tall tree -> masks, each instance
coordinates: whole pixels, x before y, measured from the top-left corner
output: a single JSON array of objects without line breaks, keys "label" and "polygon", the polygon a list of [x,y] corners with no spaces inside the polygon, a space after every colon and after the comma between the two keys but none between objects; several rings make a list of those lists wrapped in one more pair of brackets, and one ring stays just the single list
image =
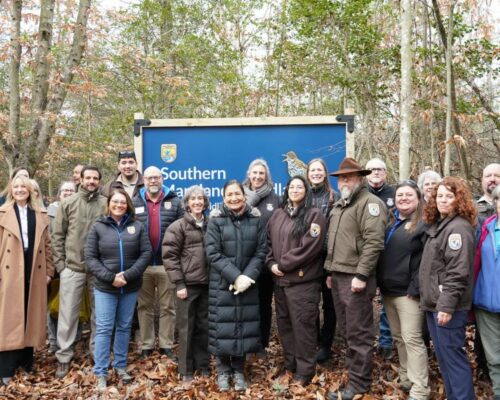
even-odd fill
[{"label": "tall tree", "polygon": [[[28,51],[36,53],[34,61],[23,64],[22,53],[24,37],[21,28],[23,0],[10,1],[11,26],[10,30],[9,77],[9,124],[8,134],[0,136],[0,149],[10,169],[18,165],[24,165],[33,173],[37,170],[47,151],[66,98],[69,87],[73,80],[75,72],[81,62],[85,48],[87,24],[90,7],[90,0],[80,0],[76,19],[73,24],[73,37],[64,62],[58,69],[53,61],[52,45],[54,9],[55,0],[41,0],[36,44]],[[33,76],[33,79],[20,79],[21,75]]]},{"label": "tall tree", "polygon": [[400,116],[401,114],[400,125],[399,166],[399,176],[400,180],[407,179],[410,173],[410,157],[411,135],[411,115],[412,93],[411,89],[412,81],[411,73],[412,69],[412,46],[411,41],[412,11],[411,0],[401,0],[400,6],[401,32],[401,81],[400,104]]}]

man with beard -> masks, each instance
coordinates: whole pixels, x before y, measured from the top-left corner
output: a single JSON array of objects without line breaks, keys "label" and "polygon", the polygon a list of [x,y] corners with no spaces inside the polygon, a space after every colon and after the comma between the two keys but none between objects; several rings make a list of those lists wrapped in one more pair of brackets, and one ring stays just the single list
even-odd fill
[{"label": "man with beard", "polygon": [[371,381],[374,333],[373,328],[373,310],[372,301],[376,291],[375,269],[380,252],[384,249],[384,232],[388,217],[385,205],[378,197],[370,193],[365,182],[364,176],[369,175],[372,171],[363,168],[352,158],[346,158],[341,162],[339,170],[329,174],[338,177],[338,188],[342,197],[334,205],[329,218],[327,256],[324,268],[332,273],[332,291],[337,318],[340,324],[345,327],[345,337],[347,345],[346,360],[349,376],[349,383],[340,393],[329,391],[326,397],[330,400],[351,400],[359,394],[367,393],[370,389]]},{"label": "man with beard", "polygon": [[135,152],[126,150],[118,152],[118,168],[119,172],[114,179],[105,186],[103,190],[103,195],[108,196],[112,189],[120,188],[125,190],[131,198],[135,197],[144,186],[143,178],[141,174],[137,169],[137,164]]},{"label": "man with beard", "polygon": [[88,232],[90,228],[97,218],[106,212],[107,199],[98,192],[101,175],[100,171],[93,166],[84,166],[81,172],[81,182],[77,193],[61,201],[52,226],[52,241],[54,264],[60,276],[58,327],[57,334],[57,348],[56,356],[58,363],[56,378],[62,378],[68,373],[70,363],[74,353],[73,345],[77,334],[81,304],[85,287],[89,292],[89,296],[91,307],[91,336],[89,346],[93,357],[95,339],[95,323],[93,293],[93,278],[87,271],[83,250]]},{"label": "man with beard", "polygon": [[500,182],[500,164],[496,163],[493,163],[486,166],[483,171],[481,184],[482,182],[483,195],[476,201],[478,210],[478,218],[481,223],[496,212],[494,205],[493,207],[492,192]]},{"label": "man with beard", "polygon": [[162,263],[162,241],[166,228],[176,220],[182,217],[184,213],[181,206],[181,202],[175,193],[163,184],[163,177],[159,168],[150,165],[144,172],[145,187],[140,190],[138,194],[133,200],[137,219],[145,225],[153,251],[153,256],[143,276],[143,282],[139,294],[137,307],[142,348],[141,358],[147,358],[155,348],[155,329],[154,325],[155,307],[155,299],[158,295],[159,303],[159,341],[160,353],[174,359],[172,348],[174,339],[176,300],[176,286],[170,280]]}]

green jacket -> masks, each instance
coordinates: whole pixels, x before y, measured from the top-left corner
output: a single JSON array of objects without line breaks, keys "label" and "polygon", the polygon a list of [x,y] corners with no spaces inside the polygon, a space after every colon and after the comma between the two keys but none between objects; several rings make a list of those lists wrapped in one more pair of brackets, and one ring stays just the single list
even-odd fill
[{"label": "green jacket", "polygon": [[330,213],[329,220],[327,251],[327,255],[324,268],[328,271],[345,273],[357,275],[361,278],[366,278],[374,274],[380,252],[384,249],[385,228],[388,221],[388,212],[384,203],[376,196],[370,193],[364,183],[352,195],[348,204],[342,198],[335,203]]},{"label": "green jacket", "polygon": [[78,192],[62,201],[57,211],[52,227],[52,244],[54,264],[59,273],[66,267],[76,272],[86,272],[86,267],[84,255],[84,247],[89,230],[98,217],[105,214],[107,203],[107,198],[97,192],[90,193],[80,186]]}]

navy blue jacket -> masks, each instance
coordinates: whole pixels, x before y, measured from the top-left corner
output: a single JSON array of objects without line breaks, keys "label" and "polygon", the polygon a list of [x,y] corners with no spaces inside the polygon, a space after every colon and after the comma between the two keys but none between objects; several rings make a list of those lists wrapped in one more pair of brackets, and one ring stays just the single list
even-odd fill
[{"label": "navy blue jacket", "polygon": [[[96,278],[95,285],[98,290],[111,293],[126,293],[140,290],[142,283],[142,276],[151,257],[151,248],[147,234],[142,223],[131,218],[127,215],[119,226],[111,217],[101,216],[92,226],[87,237],[85,248],[85,259],[88,269]],[[123,272],[127,284],[121,288],[117,288],[112,285],[116,274]]]}]

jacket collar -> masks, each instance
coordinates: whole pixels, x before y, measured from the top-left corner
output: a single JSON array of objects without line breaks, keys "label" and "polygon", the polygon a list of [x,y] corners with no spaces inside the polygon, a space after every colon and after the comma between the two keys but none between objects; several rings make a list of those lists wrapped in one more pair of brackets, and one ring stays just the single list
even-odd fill
[{"label": "jacket collar", "polygon": [[96,200],[100,195],[99,189],[93,192],[90,192],[81,186],[80,186],[78,190],[78,195],[83,199],[88,202]]},{"label": "jacket collar", "polygon": [[434,237],[438,236],[441,231],[453,220],[458,216],[456,215],[452,215],[454,216],[449,216],[442,220],[432,225],[427,229],[427,233],[430,237]]},{"label": "jacket collar", "polygon": [[[172,197],[173,194],[174,196],[174,193],[170,191],[170,190],[167,186],[163,185],[162,186],[162,190],[164,194],[164,198],[162,199],[166,199],[168,197]],[[141,198],[145,201],[146,201],[146,189],[147,188],[143,187],[139,190],[139,194]]]}]

